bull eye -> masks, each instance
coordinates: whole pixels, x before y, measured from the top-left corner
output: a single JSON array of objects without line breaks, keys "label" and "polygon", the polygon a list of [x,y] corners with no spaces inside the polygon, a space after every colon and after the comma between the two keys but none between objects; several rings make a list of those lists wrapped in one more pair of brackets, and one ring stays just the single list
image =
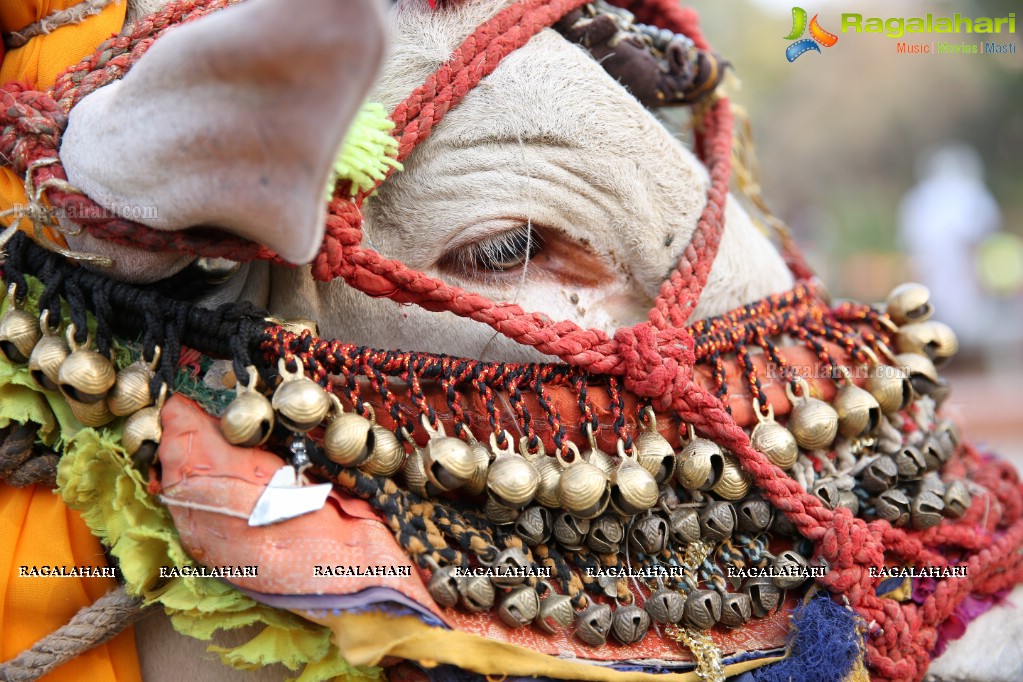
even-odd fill
[{"label": "bull eye", "polygon": [[539,252],[542,246],[542,241],[539,234],[527,224],[501,234],[463,247],[446,255],[441,262],[459,274],[468,277],[472,277],[482,274],[508,272],[522,267]]}]

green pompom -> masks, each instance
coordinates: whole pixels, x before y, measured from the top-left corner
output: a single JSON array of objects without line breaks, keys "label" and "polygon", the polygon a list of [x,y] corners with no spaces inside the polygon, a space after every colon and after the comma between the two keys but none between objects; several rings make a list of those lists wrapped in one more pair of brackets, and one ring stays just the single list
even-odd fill
[{"label": "green pompom", "polygon": [[391,169],[401,170],[402,166],[396,159],[398,151],[398,142],[389,132],[395,127],[381,104],[369,102],[364,104],[355,118],[343,142],[334,167],[335,176],[331,183],[330,190],[338,180],[350,181],[352,194],[370,190],[380,181],[384,179]]}]

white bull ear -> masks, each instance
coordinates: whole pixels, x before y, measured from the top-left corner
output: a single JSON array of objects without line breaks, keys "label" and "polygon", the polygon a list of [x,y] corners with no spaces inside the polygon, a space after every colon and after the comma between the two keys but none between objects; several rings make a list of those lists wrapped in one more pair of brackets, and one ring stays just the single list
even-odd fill
[{"label": "white bull ear", "polygon": [[379,0],[251,0],[172,30],[156,42],[123,80],[96,91],[72,109],[60,152],[69,180],[105,209],[161,230],[178,230],[201,225],[219,227],[268,246],[289,261],[300,263],[312,260],[323,238],[326,188],[340,143],[374,79],[383,55],[383,15]]}]

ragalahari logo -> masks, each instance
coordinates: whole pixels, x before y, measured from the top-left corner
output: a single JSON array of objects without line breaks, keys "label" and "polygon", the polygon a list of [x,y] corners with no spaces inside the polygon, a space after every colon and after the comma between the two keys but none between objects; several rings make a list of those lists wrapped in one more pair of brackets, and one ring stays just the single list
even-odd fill
[{"label": "ragalahari logo", "polygon": [[[792,30],[784,39],[797,41],[787,47],[785,53],[788,61],[793,62],[800,56],[809,51],[821,52],[819,45],[826,47],[834,46],[838,41],[838,36],[823,29],[818,22],[818,15],[814,15],[807,27],[807,12],[799,7],[792,7]],[[799,39],[808,30],[811,37]]]}]

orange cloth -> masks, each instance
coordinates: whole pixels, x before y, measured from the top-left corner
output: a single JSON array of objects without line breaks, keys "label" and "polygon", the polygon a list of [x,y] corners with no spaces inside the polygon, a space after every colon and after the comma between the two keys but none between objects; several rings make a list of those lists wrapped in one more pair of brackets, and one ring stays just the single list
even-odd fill
[{"label": "orange cloth", "polygon": [[[111,578],[20,577],[20,566],[105,566],[101,545],[76,513],[68,509],[57,495],[39,485],[21,490],[0,484],[0,596],[0,659],[8,660],[63,625],[79,610],[117,586]],[[25,80],[41,91],[50,87],[61,72],[95,50],[102,41],[120,31],[125,19],[126,3],[120,0],[74,26],[61,27],[49,34],[35,37],[22,47],[1,54],[0,83]],[[130,630],[40,678],[45,682],[137,682],[141,681],[133,634]],[[46,16],[77,4],[78,0],[3,0],[0,4],[0,33],[18,31]],[[7,167],[0,169],[0,211],[27,203],[22,181]],[[24,220],[21,228],[32,230]]]}]

